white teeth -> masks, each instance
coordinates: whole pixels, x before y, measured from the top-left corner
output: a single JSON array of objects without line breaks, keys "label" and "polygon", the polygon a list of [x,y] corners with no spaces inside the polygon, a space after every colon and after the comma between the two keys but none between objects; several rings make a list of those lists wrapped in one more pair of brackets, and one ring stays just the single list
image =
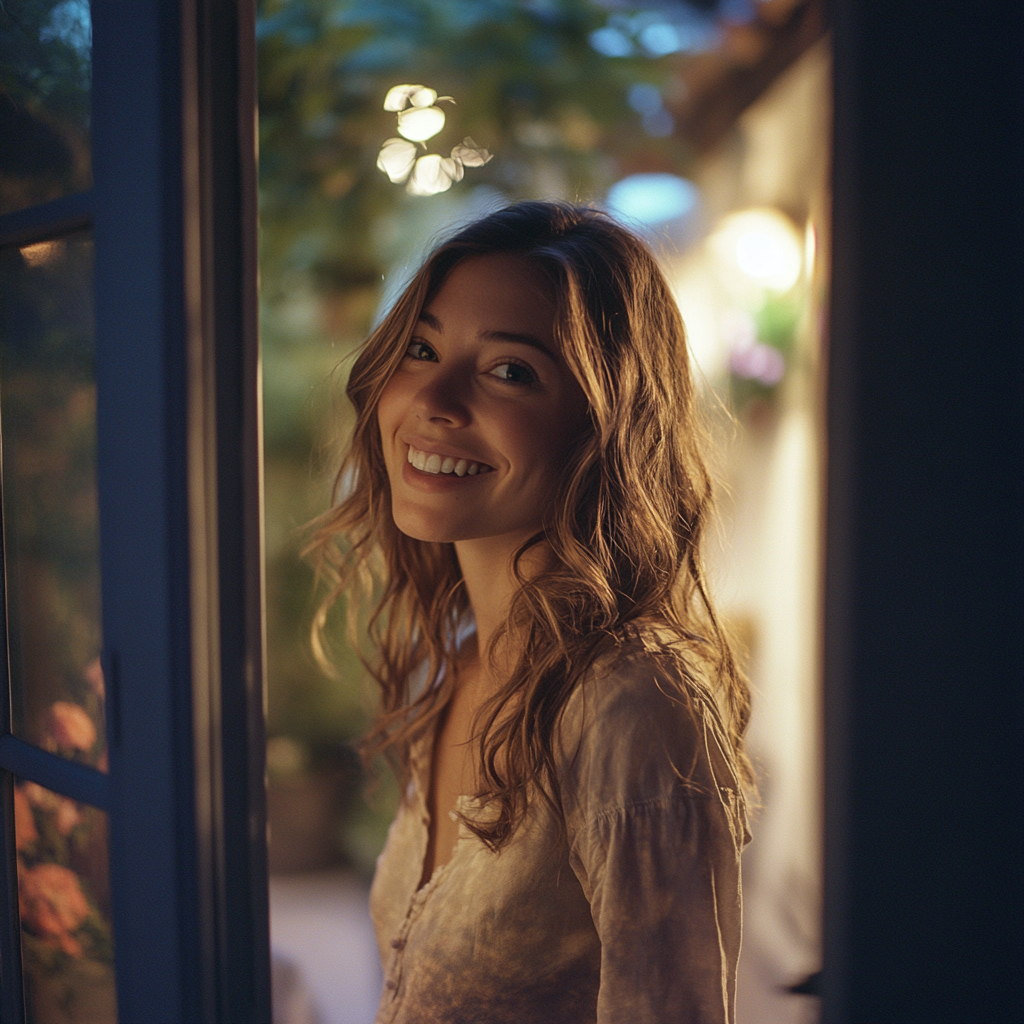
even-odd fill
[{"label": "white teeth", "polygon": [[470,476],[490,472],[492,467],[473,461],[430,453],[409,446],[406,460],[418,470],[435,475],[449,475],[454,473],[457,477]]}]

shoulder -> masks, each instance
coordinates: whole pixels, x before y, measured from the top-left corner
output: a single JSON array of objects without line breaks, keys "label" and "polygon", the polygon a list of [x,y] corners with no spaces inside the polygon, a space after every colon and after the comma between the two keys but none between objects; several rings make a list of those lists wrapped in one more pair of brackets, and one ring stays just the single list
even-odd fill
[{"label": "shoulder", "polygon": [[707,676],[697,656],[677,643],[666,643],[650,633],[634,635],[598,656],[567,702],[560,729],[560,785],[567,824],[571,827],[611,813],[687,799],[730,804],[739,815],[742,801],[734,758]]}]

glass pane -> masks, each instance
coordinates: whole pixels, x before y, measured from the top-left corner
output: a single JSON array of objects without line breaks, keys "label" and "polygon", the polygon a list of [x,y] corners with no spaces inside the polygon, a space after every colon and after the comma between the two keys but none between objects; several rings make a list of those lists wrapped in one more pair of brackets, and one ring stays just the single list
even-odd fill
[{"label": "glass pane", "polygon": [[73,801],[32,782],[19,782],[15,788],[15,822],[22,938],[22,962],[29,1024],[114,1024],[117,1020],[108,856],[108,817],[102,811]]},{"label": "glass pane", "polygon": [[88,188],[91,182],[90,122],[91,56],[91,20],[89,0],[5,0],[0,6],[0,148],[0,215]]},{"label": "glass pane", "polygon": [[14,733],[53,752],[106,770],[103,703],[104,681],[98,657],[101,643],[95,448],[95,389],[92,304],[92,233],[80,232],[67,237],[0,252],[0,405],[4,538]]}]

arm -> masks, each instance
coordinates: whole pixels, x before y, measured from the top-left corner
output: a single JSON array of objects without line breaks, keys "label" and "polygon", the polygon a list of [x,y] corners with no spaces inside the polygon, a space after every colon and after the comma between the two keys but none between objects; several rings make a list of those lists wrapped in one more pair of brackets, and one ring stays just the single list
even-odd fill
[{"label": "arm", "polygon": [[688,707],[666,695],[666,681],[644,659],[617,666],[613,676],[595,680],[587,714],[581,716],[578,750],[562,785],[573,867],[588,899],[602,947],[598,1024],[733,1024],[735,985],[741,926],[739,854],[745,834],[734,777],[729,769],[716,712],[699,700]]}]

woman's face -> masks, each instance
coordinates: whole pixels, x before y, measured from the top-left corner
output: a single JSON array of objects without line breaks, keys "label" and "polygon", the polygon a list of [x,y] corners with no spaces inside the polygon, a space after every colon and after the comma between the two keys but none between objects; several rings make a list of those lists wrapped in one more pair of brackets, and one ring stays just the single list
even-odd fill
[{"label": "woman's face", "polygon": [[403,359],[384,389],[377,413],[392,496],[392,512],[397,527],[408,536],[425,541],[452,542],[494,537],[518,544],[541,527],[571,446],[584,424],[586,404],[582,391],[556,351],[553,335],[555,308],[551,288],[537,268],[526,259],[508,255],[486,255],[460,261],[421,315]]}]

